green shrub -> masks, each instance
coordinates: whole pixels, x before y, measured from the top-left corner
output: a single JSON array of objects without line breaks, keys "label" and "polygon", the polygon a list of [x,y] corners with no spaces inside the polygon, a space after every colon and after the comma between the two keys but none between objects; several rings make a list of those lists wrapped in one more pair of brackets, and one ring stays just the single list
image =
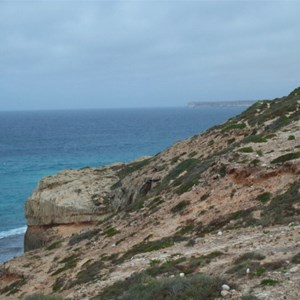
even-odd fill
[{"label": "green shrub", "polygon": [[275,133],[272,133],[265,136],[266,139],[271,139],[277,136]]},{"label": "green shrub", "polygon": [[50,295],[38,294],[35,294],[28,296],[23,300],[63,300],[63,298],[59,296]]},{"label": "green shrub", "polygon": [[180,212],[186,208],[190,203],[191,202],[187,200],[183,200],[178,203],[178,204],[171,208],[171,212],[173,213],[177,213]]},{"label": "green shrub", "polygon": [[150,211],[153,211],[157,209],[164,201],[160,196],[154,198],[147,204],[149,205],[147,205]]},{"label": "green shrub", "polygon": [[255,143],[263,143],[267,142],[267,139],[261,135],[250,135],[246,137],[242,140],[242,141],[243,144],[252,143],[250,142]]},{"label": "green shrub", "polygon": [[103,233],[106,237],[110,237],[115,235],[119,233],[120,233],[120,231],[112,227],[110,227],[103,232]]},{"label": "green shrub", "polygon": [[[192,159],[187,160],[181,163],[176,167],[166,176],[158,187],[158,192],[167,187],[170,181],[170,180],[174,180],[171,186],[176,187],[175,192],[179,195],[191,189],[193,185],[197,184],[201,174],[209,168],[213,162],[213,158],[209,158],[204,160]],[[182,175],[178,177],[181,173]]]},{"label": "green shrub", "polygon": [[57,292],[64,286],[65,282],[65,277],[59,277],[59,279],[58,277],[52,287],[53,292]]},{"label": "green shrub", "polygon": [[238,264],[245,261],[252,260],[262,260],[266,257],[262,254],[257,252],[249,252],[245,253],[237,258],[234,262],[234,264]]},{"label": "green shrub", "polygon": [[251,275],[254,276],[259,276],[264,272],[258,261],[259,260],[261,260],[265,258],[265,256],[257,252],[248,252],[240,256],[235,260],[234,261],[234,266],[227,270],[226,273],[233,274],[235,274],[239,276],[243,276],[247,275],[246,271],[248,267],[251,271]]},{"label": "green shrub", "polygon": [[247,126],[246,125],[245,123],[236,123],[238,124],[233,124],[229,125],[221,130],[222,133],[224,133],[231,130],[239,129],[243,129]]},{"label": "green shrub", "polygon": [[106,287],[98,297],[93,298],[94,300],[99,299],[104,299],[108,300],[112,299],[129,300],[149,300],[158,299],[173,300],[177,299],[186,300],[190,299],[205,300],[211,300],[217,298],[220,294],[222,282],[220,278],[200,274],[189,277],[179,278],[181,277],[167,278],[161,278],[157,279],[150,276],[146,276],[145,274],[135,274],[126,281],[116,283],[112,286]]},{"label": "green shrub", "polygon": [[293,135],[289,135],[288,140],[295,140],[295,136]]},{"label": "green shrub", "polygon": [[186,261],[186,257],[182,257],[175,260],[168,260],[165,262],[161,264],[152,265],[151,267],[146,270],[146,274],[147,274],[153,277],[164,274],[170,275],[171,274],[176,274],[183,271],[183,267],[182,263]]},{"label": "green shrub", "polygon": [[233,141],[234,143],[236,139],[234,138],[232,138],[228,140],[227,143],[229,145],[233,143]]},{"label": "green shrub", "polygon": [[99,273],[102,269],[104,267],[104,263],[101,261],[97,261],[93,262],[88,262],[82,266],[82,270],[76,275],[76,279],[71,282],[68,287],[70,288],[74,286],[79,285],[93,281],[97,277]]},{"label": "green shrub", "polygon": [[238,149],[239,152],[246,153],[250,153],[254,152],[253,148],[251,147],[246,147]]},{"label": "green shrub", "polygon": [[251,274],[254,274],[256,270],[256,269],[260,268],[260,263],[257,261],[246,260],[236,264],[227,270],[226,273],[230,274],[234,274],[237,276],[246,276],[247,274],[246,270],[249,268],[251,270]]},{"label": "green shrub", "polygon": [[80,258],[76,255],[72,255],[70,256],[65,258],[58,263],[64,264],[64,266],[60,268],[51,274],[53,276],[54,276],[61,273],[62,272],[66,271],[66,270],[74,268],[76,266],[79,259]]},{"label": "green shrub", "polygon": [[226,165],[222,165],[220,169],[219,168],[218,172],[221,177],[225,177],[226,175],[226,169],[227,169]]},{"label": "green shrub", "polygon": [[171,164],[173,164],[177,163],[178,159],[179,161],[180,156],[175,156],[177,157],[173,157],[171,160]]},{"label": "green shrub", "polygon": [[18,280],[17,280],[0,290],[0,294],[6,294],[8,296],[12,295],[20,291],[20,289],[19,288],[25,284],[27,282],[25,278],[23,278]]},{"label": "green shrub", "polygon": [[50,250],[51,250],[59,248],[62,246],[62,242],[60,241],[56,241],[51,244],[45,249]]},{"label": "green shrub", "polygon": [[196,151],[192,151],[194,152],[189,153],[188,157],[195,157],[193,156],[197,155],[198,152]]},{"label": "green shrub", "polygon": [[256,200],[261,201],[259,202],[265,203],[269,201],[271,199],[272,195],[270,192],[265,192],[257,196]]},{"label": "green shrub", "polygon": [[92,239],[92,238],[98,234],[100,230],[98,229],[93,229],[82,233],[73,235],[70,239],[68,244],[71,246],[72,246],[82,241],[87,239],[88,240]]},{"label": "green shrub", "polygon": [[184,265],[182,270],[185,274],[189,274],[195,272],[198,267],[202,267],[211,263],[212,260],[223,255],[223,252],[219,251],[214,251],[209,254],[200,256],[201,257],[196,257],[192,256],[189,260],[188,262],[185,266]]},{"label": "green shrub", "polygon": [[184,235],[191,232],[194,228],[195,225],[192,223],[193,224],[189,224],[181,228],[176,233],[176,235]]},{"label": "green shrub", "polygon": [[260,160],[259,159],[255,159],[251,161],[250,164],[254,166],[257,166],[260,162]]},{"label": "green shrub", "polygon": [[118,171],[117,175],[122,179],[132,173],[139,170],[144,167],[148,165],[152,160],[153,162],[153,157],[136,162],[133,162],[125,165],[120,171]]},{"label": "green shrub", "polygon": [[208,193],[206,194],[205,194],[200,197],[200,201],[204,201],[211,195]]},{"label": "green shrub", "polygon": [[270,279],[263,279],[260,284],[262,286],[274,286],[278,284],[279,282],[278,280]]},{"label": "green shrub", "polygon": [[180,174],[189,169],[199,162],[199,160],[194,158],[190,158],[190,159],[185,160],[178,164],[175,168],[170,171],[168,175],[164,178],[164,182],[168,182],[177,178]]},{"label": "green shrub", "polygon": [[171,237],[167,237],[159,240],[151,241],[145,240],[142,242],[135,245],[130,249],[122,255],[122,257],[117,260],[119,263],[124,261],[125,260],[129,259],[135,255],[139,253],[151,252],[154,251],[166,248],[174,245],[174,239]]},{"label": "green shrub", "polygon": [[239,210],[239,211],[234,212],[230,214],[230,219],[232,220],[236,220],[244,217],[249,214],[247,211],[243,210]]},{"label": "green shrub", "polygon": [[261,157],[263,156],[263,154],[262,149],[261,151],[260,149],[256,151],[257,155]]},{"label": "green shrub", "polygon": [[182,185],[175,190],[176,194],[180,195],[186,192],[192,188],[193,186],[198,184],[198,179],[196,178],[190,181],[184,182],[182,184],[181,180],[179,180],[175,183],[174,181],[174,184],[178,183]]},{"label": "green shrub", "polygon": [[300,209],[295,206],[295,204],[299,203],[299,198],[300,194],[299,192],[300,186],[300,182],[296,182],[291,185],[289,189],[284,193],[273,198],[268,205],[264,209],[261,214],[261,221],[260,221],[262,225],[277,224],[282,224],[291,222],[294,216],[298,216],[300,213]]},{"label": "green shrub", "polygon": [[270,162],[273,164],[278,163],[282,163],[287,161],[300,158],[300,152],[294,152],[292,153],[285,154],[281,156],[280,156]]}]

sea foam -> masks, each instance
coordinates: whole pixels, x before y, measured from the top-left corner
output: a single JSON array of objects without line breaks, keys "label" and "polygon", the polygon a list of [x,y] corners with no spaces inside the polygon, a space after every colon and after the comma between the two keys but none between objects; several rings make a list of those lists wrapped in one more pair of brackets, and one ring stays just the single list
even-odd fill
[{"label": "sea foam", "polygon": [[1,231],[0,234],[0,239],[1,239],[11,236],[20,235],[25,233],[27,228],[27,226],[23,226],[23,227],[12,229],[5,231]]}]

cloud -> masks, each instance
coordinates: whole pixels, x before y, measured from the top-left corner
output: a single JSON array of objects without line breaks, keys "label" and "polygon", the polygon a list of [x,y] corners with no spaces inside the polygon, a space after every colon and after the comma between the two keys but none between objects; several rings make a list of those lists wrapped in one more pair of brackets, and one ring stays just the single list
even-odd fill
[{"label": "cloud", "polygon": [[287,93],[299,83],[298,79],[300,43],[299,39],[300,25],[298,21],[299,2],[287,1],[146,1],[0,1],[0,109],[29,108],[62,108],[128,106],[161,106],[184,105],[188,101],[194,100],[251,99],[280,96]]}]

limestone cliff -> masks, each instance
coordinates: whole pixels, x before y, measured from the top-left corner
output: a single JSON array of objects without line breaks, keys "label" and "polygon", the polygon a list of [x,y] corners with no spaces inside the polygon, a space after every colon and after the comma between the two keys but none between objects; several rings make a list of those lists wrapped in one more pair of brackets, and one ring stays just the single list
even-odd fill
[{"label": "limestone cliff", "polygon": [[0,271],[0,294],[3,299],[20,299],[35,292],[57,293],[67,299],[149,299],[153,298],[166,299],[171,295],[175,299],[216,299],[220,298],[243,299],[284,299],[295,300],[300,298],[299,280],[300,202],[300,87],[285,97],[267,101],[259,101],[238,116],[201,134],[175,144],[159,154],[132,162],[95,169],[90,168],[76,171],[66,171],[42,180],[26,204],[26,215],[29,225],[25,240],[26,250],[35,249],[3,265]]},{"label": "limestone cliff", "polygon": [[111,166],[97,169],[91,168],[87,168],[79,170],[70,170],[64,171],[56,175],[43,178],[38,185],[31,196],[27,201],[25,207],[25,211],[28,227],[25,236],[25,251],[35,249],[45,245],[45,243],[51,241],[55,236],[54,232],[48,230],[59,225],[88,224],[98,222],[107,216],[109,209],[105,199],[110,191],[110,186],[116,182],[118,178],[115,174],[115,170],[122,166],[122,164],[115,164]]}]

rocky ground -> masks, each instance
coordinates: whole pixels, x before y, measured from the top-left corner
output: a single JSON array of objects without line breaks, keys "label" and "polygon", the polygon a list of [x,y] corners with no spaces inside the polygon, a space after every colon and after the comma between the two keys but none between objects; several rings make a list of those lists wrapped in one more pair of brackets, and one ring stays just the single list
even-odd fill
[{"label": "rocky ground", "polygon": [[42,180],[26,203],[26,215],[29,224],[25,240],[26,254],[2,265],[0,269],[0,299],[22,299],[37,292],[59,295],[66,299],[148,299],[148,292],[158,299],[299,299],[300,255],[300,105],[300,89],[296,89],[289,96],[271,101],[260,101],[238,116],[201,134],[176,144],[153,157],[142,158],[129,164],[117,164],[99,169],[87,168],[76,171],[66,171]]}]

